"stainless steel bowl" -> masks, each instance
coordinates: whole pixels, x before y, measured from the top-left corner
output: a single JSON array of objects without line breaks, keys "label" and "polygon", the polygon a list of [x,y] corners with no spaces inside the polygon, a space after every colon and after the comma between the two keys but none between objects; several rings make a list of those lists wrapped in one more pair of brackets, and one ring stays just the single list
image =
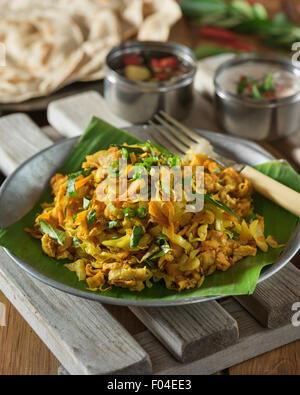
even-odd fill
[{"label": "stainless steel bowl", "polygon": [[[192,51],[188,48],[182,45],[176,43],[170,42],[165,43],[148,41],[144,42],[133,41],[127,42],[116,47],[108,54],[105,67],[104,96],[109,106],[113,112],[121,118],[136,124],[145,123],[156,113],[160,110],[164,110],[177,119],[181,119],[185,117],[191,107],[193,96],[193,82],[196,70],[196,59]],[[188,70],[185,74],[177,79],[173,82],[157,83],[131,81],[122,76],[117,70],[120,68],[122,56],[128,54],[142,52],[158,56],[164,55],[175,56],[187,66]]]},{"label": "stainless steel bowl", "polygon": [[275,140],[292,134],[300,129],[300,92],[294,95],[288,97],[270,100],[266,99],[255,101],[255,100],[242,97],[237,94],[230,93],[221,86],[219,79],[222,74],[232,67],[245,64],[249,62],[263,62],[272,65],[277,65],[291,72],[300,79],[300,68],[294,66],[290,60],[281,56],[246,55],[244,56],[238,56],[225,62],[217,69],[214,80],[215,88],[215,104],[216,116],[219,123],[227,132],[233,135],[259,141],[262,140]]}]

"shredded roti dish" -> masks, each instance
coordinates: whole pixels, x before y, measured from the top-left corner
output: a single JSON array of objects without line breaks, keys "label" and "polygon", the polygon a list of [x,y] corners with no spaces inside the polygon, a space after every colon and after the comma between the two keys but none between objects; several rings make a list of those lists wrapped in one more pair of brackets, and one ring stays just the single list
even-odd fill
[{"label": "shredded roti dish", "polygon": [[[273,236],[264,237],[264,218],[254,213],[252,200],[253,188],[250,182],[232,168],[223,168],[205,155],[190,151],[184,160],[149,142],[143,144],[115,146],[86,157],[80,171],[68,175],[56,174],[51,181],[53,201],[42,205],[42,213],[36,217],[34,229],[26,229],[33,237],[40,239],[44,253],[55,259],[70,261],[64,266],[77,274],[79,281],[86,281],[88,289],[104,291],[113,286],[127,288],[132,291],[140,291],[158,281],[162,281],[168,289],[179,291],[200,287],[206,276],[212,275],[216,270],[225,271],[244,257],[256,255],[258,249],[265,252],[270,248],[281,247]],[[195,210],[186,210],[190,199],[188,192],[205,202],[197,212],[197,205],[190,204]],[[197,195],[196,167],[203,170],[202,193]],[[185,180],[179,188],[182,198],[177,200],[179,183],[174,181],[174,167]],[[153,183],[154,165],[162,171]],[[169,177],[169,185],[163,182],[163,175]],[[193,170],[189,176],[184,173],[187,167]],[[122,183],[125,179],[127,188],[124,193]]]}]

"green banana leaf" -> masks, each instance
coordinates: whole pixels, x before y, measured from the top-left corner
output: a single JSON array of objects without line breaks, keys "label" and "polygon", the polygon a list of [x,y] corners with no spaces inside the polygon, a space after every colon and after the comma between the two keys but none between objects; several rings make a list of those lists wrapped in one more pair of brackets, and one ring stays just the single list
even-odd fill
[{"label": "green banana leaf", "polygon": [[[152,288],[148,288],[140,292],[132,292],[126,289],[114,287],[102,293],[96,292],[103,296],[126,299],[149,300],[161,299],[168,300],[204,296],[249,294],[254,291],[260,273],[263,267],[274,263],[283,249],[271,249],[266,253],[258,252],[256,257],[248,257],[238,262],[226,272],[217,272],[206,278],[201,289],[189,290],[179,293],[166,289],[162,282],[155,283]],[[24,227],[32,227],[37,213],[41,212],[40,202],[51,201],[50,188],[44,192],[40,200],[28,214],[16,223],[0,232],[0,245],[5,247],[39,272],[56,281],[78,290],[90,293],[85,282],[79,282],[75,273],[69,271],[62,265],[68,261],[59,261],[45,255],[42,250],[40,241],[34,239],[24,231]],[[107,149],[110,144],[121,144],[125,142],[129,144],[140,142],[138,139],[94,117],[61,170],[65,174],[78,171],[87,154],[91,154],[101,149]],[[266,235],[270,234],[276,237],[280,243],[287,243],[297,223],[298,218],[256,193],[254,197],[255,211],[265,217],[265,229]],[[273,161],[255,167],[260,171],[300,192],[300,176],[287,164]]]}]

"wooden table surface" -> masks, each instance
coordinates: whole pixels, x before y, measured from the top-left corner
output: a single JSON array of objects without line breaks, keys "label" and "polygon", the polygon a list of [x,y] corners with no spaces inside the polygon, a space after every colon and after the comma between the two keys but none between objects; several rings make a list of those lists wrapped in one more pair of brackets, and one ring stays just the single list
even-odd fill
[{"label": "wooden table surface", "polygon": [[[6,326],[0,326],[0,375],[17,374],[23,374],[28,375],[37,374],[56,375],[59,364],[59,362],[43,343],[4,295],[0,291],[0,303],[4,304],[6,308]],[[300,374],[300,341],[284,346],[221,372],[219,373],[232,375],[243,374]],[[125,307],[107,306],[109,310],[126,328],[129,332],[133,334],[141,332],[144,328],[143,324]],[[185,23],[181,21],[172,32],[171,37],[187,44],[193,46],[201,41],[193,29],[187,28]],[[280,9],[280,0],[262,0],[272,14]],[[45,113],[30,114],[42,127],[46,122]],[[246,40],[257,47],[260,47],[255,39],[247,37]],[[0,174],[0,184],[3,179]]]}]

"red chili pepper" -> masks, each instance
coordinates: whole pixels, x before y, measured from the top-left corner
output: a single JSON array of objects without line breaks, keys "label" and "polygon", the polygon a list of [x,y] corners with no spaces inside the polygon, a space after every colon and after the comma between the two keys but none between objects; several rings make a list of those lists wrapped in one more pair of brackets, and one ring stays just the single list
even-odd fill
[{"label": "red chili pepper", "polygon": [[139,56],[140,55],[134,54],[130,54],[128,55],[124,55],[123,57],[123,61],[125,65],[126,66],[130,65],[141,66],[141,60]]},{"label": "red chili pepper", "polygon": [[224,40],[233,41],[239,40],[239,36],[232,32],[228,30],[216,27],[210,26],[202,26],[200,29],[200,33],[205,37],[207,38]]},{"label": "red chili pepper", "polygon": [[160,62],[160,60],[158,59],[151,59],[151,65],[153,70],[161,69]]},{"label": "red chili pepper", "polygon": [[167,57],[160,59],[160,64],[162,68],[166,68],[174,70],[178,67],[178,62],[177,58],[173,57]]},{"label": "red chili pepper", "polygon": [[151,61],[151,65],[154,70],[167,69],[175,70],[178,66],[178,61],[176,57],[174,57],[170,56],[172,57],[167,57],[159,59],[152,59]]},{"label": "red chili pepper", "polygon": [[228,48],[235,49],[241,51],[251,52],[252,51],[252,47],[246,43],[244,43],[240,41],[234,41],[228,42],[230,41],[224,42],[220,42],[223,46]]}]

